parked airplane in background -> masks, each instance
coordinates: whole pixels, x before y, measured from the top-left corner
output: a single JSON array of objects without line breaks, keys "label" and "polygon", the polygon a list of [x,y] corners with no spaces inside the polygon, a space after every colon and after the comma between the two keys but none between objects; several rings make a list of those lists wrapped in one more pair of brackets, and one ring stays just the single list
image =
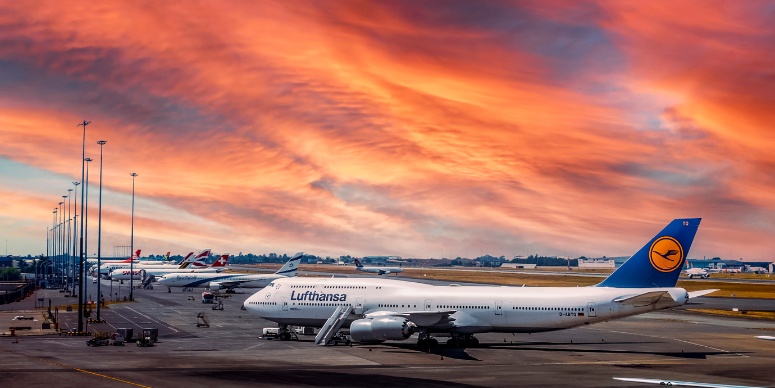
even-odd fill
[{"label": "parked airplane in background", "polygon": [[211,249],[205,249],[192,258],[190,254],[185,257],[177,267],[159,263],[160,264],[147,264],[123,262],[110,264],[101,268],[101,273],[109,275],[113,271],[124,269],[128,270],[131,268],[135,270],[146,269],[172,269],[177,268],[182,269],[187,268],[190,266],[194,266],[198,268],[206,268],[209,266],[205,262],[209,257],[211,253]]},{"label": "parked airplane in background", "polygon": [[[152,267],[148,266],[139,268],[135,267],[134,269],[126,268],[118,268],[109,273],[109,278],[116,280],[130,280],[130,278],[141,279],[145,277],[152,276],[157,277],[165,274],[176,273],[214,273],[223,271],[230,255],[228,253],[223,255],[211,265],[204,264],[203,262],[206,257],[198,259],[202,261],[184,262],[179,268],[161,267]],[[188,264],[192,265],[186,266]]]},{"label": "parked airplane in background", "polygon": [[169,288],[174,287],[190,288],[201,287],[206,287],[213,291],[224,290],[228,293],[233,293],[235,288],[264,288],[273,280],[285,277],[291,277],[295,276],[297,270],[304,252],[300,252],[295,255],[278,270],[273,274],[223,274],[201,273],[176,273],[163,275],[158,279],[158,283]]},{"label": "parked airplane in background", "polygon": [[348,327],[352,340],[360,342],[381,342],[387,340],[404,340],[418,332],[418,346],[435,346],[439,342],[431,335],[438,334],[451,337],[447,344],[454,346],[476,346],[479,342],[473,335],[486,332],[527,333],[560,330],[684,305],[688,299],[716,291],[710,290],[689,292],[675,286],[700,222],[699,218],[675,219],[647,243],[619,268],[598,285],[589,287],[540,287],[440,286],[381,278],[283,278],[275,280],[246,300],[243,307],[264,319],[277,322],[282,334],[288,333],[288,325],[322,327],[314,342],[321,345],[328,344],[342,327]]},{"label": "parked airplane in background", "polygon": [[685,273],[690,279],[694,277],[709,278],[710,274],[707,269],[701,268],[690,268],[684,271]]},{"label": "parked airplane in background", "polygon": [[692,387],[715,388],[756,388],[758,387],[743,385],[733,385],[713,383],[682,381],[667,379],[657,379],[635,378],[629,378],[613,377],[614,380],[639,383],[652,384],[656,384],[664,386],[679,386]]},{"label": "parked airplane in background", "polygon": [[[105,264],[126,263],[130,263],[133,259],[136,263],[139,257],[141,251],[139,248],[130,258],[114,260],[110,260],[100,259],[101,264]],[[99,259],[95,258],[87,258],[86,261],[87,265],[97,265]]]},{"label": "parked airplane in background", "polygon": [[[143,267],[149,266],[160,267],[169,267],[176,268],[186,263],[188,258],[192,256],[195,252],[191,252],[185,256],[184,256],[182,260],[178,262],[176,262],[169,260],[170,252],[166,253],[164,261],[152,260],[144,260],[135,262],[135,266],[139,265]],[[209,257],[209,249],[201,252],[207,251],[207,255],[203,258]]]},{"label": "parked airplane in background", "polygon": [[363,266],[357,258],[354,261],[357,270],[365,272],[374,273],[378,273],[376,274],[383,275],[393,273],[398,273],[403,272],[403,269],[399,267],[385,267],[367,266]]}]

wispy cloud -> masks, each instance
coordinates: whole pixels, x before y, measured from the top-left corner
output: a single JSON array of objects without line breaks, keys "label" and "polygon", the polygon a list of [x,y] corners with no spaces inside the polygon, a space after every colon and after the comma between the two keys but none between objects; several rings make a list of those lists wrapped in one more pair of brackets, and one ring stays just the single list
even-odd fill
[{"label": "wispy cloud", "polygon": [[[323,255],[388,253],[409,256],[542,253],[604,255],[629,254],[665,222],[680,216],[706,217],[692,254],[761,258],[773,241],[772,123],[774,111],[772,7],[765,2],[719,3],[710,8],[693,2],[661,3],[489,2],[228,2],[192,4],[101,1],[100,5],[62,1],[35,8],[9,2],[0,7],[0,154],[14,170],[36,171],[41,177],[17,177],[26,184],[5,189],[13,198],[47,198],[80,177],[81,119],[89,119],[86,155],[98,158],[96,140],[104,139],[105,229],[111,245],[126,239],[132,172],[138,172],[135,244],[149,252],[193,249],[206,242],[215,250],[292,252],[304,250]],[[45,229],[56,195],[48,201],[23,201],[2,216],[5,224],[25,221]],[[20,250],[39,254],[38,236],[19,231]]]}]

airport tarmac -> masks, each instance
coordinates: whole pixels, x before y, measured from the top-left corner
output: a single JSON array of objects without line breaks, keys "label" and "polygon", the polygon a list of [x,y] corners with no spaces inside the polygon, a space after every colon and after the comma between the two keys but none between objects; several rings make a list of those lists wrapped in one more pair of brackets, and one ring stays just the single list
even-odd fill
[{"label": "airport tarmac", "polygon": [[[441,346],[430,351],[416,349],[412,340],[379,345],[315,346],[312,336],[301,336],[298,341],[260,340],[261,328],[276,326],[239,309],[242,303],[252,292],[234,294],[224,300],[224,310],[212,310],[211,305],[201,303],[201,289],[185,292],[157,287],[152,290],[134,290],[135,302],[113,304],[101,311],[106,323],[88,325],[90,330],[107,331],[120,327],[154,327],[159,329],[159,342],[154,347],[120,346],[86,347],[86,337],[50,335],[24,335],[0,338],[0,384],[11,387],[92,386],[212,387],[217,386],[338,386],[342,387],[377,386],[481,387],[556,386],[636,387],[645,385],[615,381],[613,377],[649,378],[757,386],[775,386],[775,342],[756,339],[758,335],[775,335],[775,321],[730,318],[702,315],[676,309],[562,331],[528,335],[481,334],[479,348],[458,349]],[[69,300],[55,290],[42,290],[30,300],[2,307],[5,318],[17,315],[35,315],[39,326],[43,310],[33,308],[37,298],[52,299],[53,307]],[[59,322],[63,328],[75,327],[77,315],[59,308]],[[205,313],[211,327],[197,327],[198,313]]]}]

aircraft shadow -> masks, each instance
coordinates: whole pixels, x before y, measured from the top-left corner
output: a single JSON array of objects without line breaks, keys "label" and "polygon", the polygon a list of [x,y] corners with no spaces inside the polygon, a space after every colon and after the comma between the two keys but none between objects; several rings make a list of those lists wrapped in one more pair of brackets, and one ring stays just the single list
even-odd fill
[{"label": "aircraft shadow", "polygon": [[[720,355],[742,355],[748,352],[699,351],[664,351],[609,349],[605,348],[616,345],[636,345],[657,344],[661,343],[654,341],[620,341],[616,342],[577,342],[571,343],[533,342],[505,343],[482,343],[474,348],[452,348],[442,344],[435,348],[420,348],[413,344],[381,344],[385,346],[403,350],[394,352],[425,352],[455,359],[480,361],[466,352],[471,349],[486,349],[520,351],[553,352],[596,354],[621,354],[648,355],[692,359],[705,359],[709,356]],[[597,348],[591,348],[587,346],[594,346]]]},{"label": "aircraft shadow", "polygon": [[409,387],[413,386],[430,387],[476,387],[470,384],[460,384],[448,381],[440,381],[423,378],[392,376],[372,373],[368,374],[342,372],[316,369],[312,370],[296,369],[273,370],[263,369],[261,370],[226,370],[181,372],[188,375],[197,377],[217,380],[228,385],[230,381],[236,384],[254,383],[260,386],[300,386],[351,387],[400,386]]}]

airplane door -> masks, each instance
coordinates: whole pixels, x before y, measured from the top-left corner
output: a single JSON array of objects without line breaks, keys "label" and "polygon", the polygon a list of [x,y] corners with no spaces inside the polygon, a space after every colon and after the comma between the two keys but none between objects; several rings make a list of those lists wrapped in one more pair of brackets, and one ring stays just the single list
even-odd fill
[{"label": "airplane door", "polygon": [[430,299],[426,299],[424,305],[424,310],[427,311],[431,311],[432,309],[432,300]]},{"label": "airplane door", "polygon": [[288,311],[289,307],[288,306],[288,298],[284,297],[282,299],[282,310],[284,311]]},{"label": "airplane door", "polygon": [[596,303],[594,302],[589,302],[587,306],[588,312],[588,316],[592,317],[596,317],[597,316],[596,307]]},{"label": "airplane door", "polygon": [[495,315],[502,315],[503,313],[503,307],[502,309],[503,302],[501,301],[495,301]]},{"label": "airplane door", "polygon": [[354,307],[354,313],[358,315],[364,314],[363,313],[363,305],[364,303],[363,298],[357,298],[356,301],[356,303]]}]

